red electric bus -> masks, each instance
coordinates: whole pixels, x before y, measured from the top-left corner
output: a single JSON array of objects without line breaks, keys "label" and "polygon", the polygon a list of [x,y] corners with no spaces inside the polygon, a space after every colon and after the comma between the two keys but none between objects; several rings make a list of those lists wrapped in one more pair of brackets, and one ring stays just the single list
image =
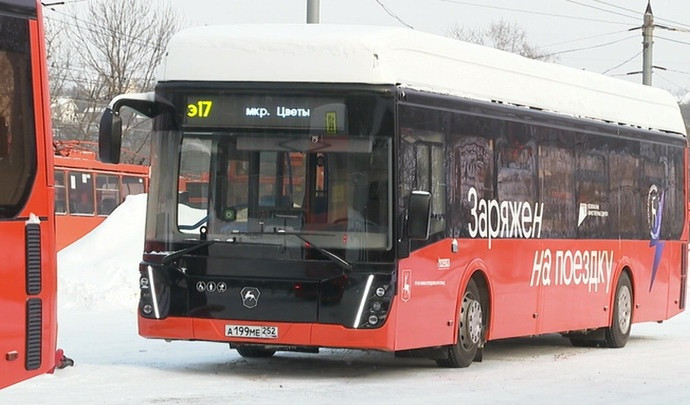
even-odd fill
[{"label": "red electric bus", "polygon": [[109,164],[98,161],[94,152],[82,146],[83,142],[55,142],[55,160],[54,164],[56,231],[57,250],[64,248],[82,237],[99,225],[129,195],[147,192],[149,167],[145,165],[129,164]]},{"label": "red electric bus", "polygon": [[56,364],[56,276],[55,227],[53,211],[53,174],[52,139],[41,9],[34,0],[0,0],[0,246],[2,261],[0,268],[0,319],[0,388],[52,370]]},{"label": "red electric bus", "polygon": [[[464,367],[481,358],[485,341],[558,332],[577,346],[623,347],[634,323],[665,320],[684,310],[687,274],[687,153],[685,128],[676,101],[664,91],[416,31],[391,28],[317,25],[239,26],[192,28],[171,38],[155,92],[115,97],[101,120],[100,155],[105,161],[118,162],[121,125],[120,110],[126,106],[154,118],[153,152],[144,255],[140,268],[139,334],[149,338],[227,342],[244,357],[268,357],[281,350],[316,351],[321,347],[381,350],[433,359],[442,367]],[[179,188],[182,179],[208,176],[203,203],[190,206]]]}]

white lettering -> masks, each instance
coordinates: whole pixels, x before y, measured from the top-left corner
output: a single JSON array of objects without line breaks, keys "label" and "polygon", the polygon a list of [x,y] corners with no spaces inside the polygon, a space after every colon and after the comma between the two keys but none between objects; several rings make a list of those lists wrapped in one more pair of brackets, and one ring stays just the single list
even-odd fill
[{"label": "white lettering", "polygon": [[574,281],[575,285],[579,285],[582,280],[581,269],[582,271],[582,255],[581,251],[577,250],[573,255],[573,273]]},{"label": "white lettering", "polygon": [[510,208],[511,215],[512,219],[511,232],[508,237],[522,238],[521,228],[519,220],[520,216],[519,214],[520,210],[520,203],[512,201],[508,201]]},{"label": "white lettering", "polygon": [[509,204],[507,201],[502,201],[500,205],[500,220],[501,226],[500,237],[507,237],[509,233]]},{"label": "white lettering", "polygon": [[533,226],[536,231],[537,232],[533,232],[533,236],[534,238],[534,233],[536,233],[536,238],[540,238],[541,231],[541,227],[543,216],[543,212],[544,204],[542,203],[535,203],[535,207],[534,214],[532,221]]},{"label": "white lettering", "polygon": [[296,117],[310,117],[310,109],[300,108],[293,108],[282,106],[276,107],[276,113],[279,117],[283,118]]},{"label": "white lettering", "polygon": [[470,210],[471,220],[467,227],[471,238],[480,237],[489,239],[489,248],[491,248],[491,240],[498,237],[507,238],[540,238],[544,207],[542,202],[531,204],[527,202],[506,200],[499,203],[497,200],[479,198],[476,188],[472,187],[468,190],[467,200],[471,206]]},{"label": "white lettering", "polygon": [[251,107],[247,107],[245,111],[245,115],[249,117],[258,117],[263,118],[270,115],[269,111],[265,108]]},{"label": "white lettering", "polygon": [[534,261],[530,285],[531,287],[541,285],[547,286],[551,284],[550,274],[551,276],[551,251],[547,249],[543,251],[535,251]]},{"label": "white lettering", "polygon": [[488,203],[488,211],[487,220],[489,228],[489,248],[491,248],[491,239],[499,236],[500,227],[499,206],[498,202],[495,200],[490,200]]},{"label": "white lettering", "polygon": [[[530,287],[555,285],[560,286],[568,286],[572,285],[586,287],[589,293],[597,293],[600,285],[605,284],[607,293],[609,292],[614,263],[614,254],[612,250],[606,251],[592,250],[586,251],[574,250],[557,250],[553,252],[549,249],[535,251],[532,271],[530,279]],[[551,276],[552,253],[554,258],[554,271],[553,280]]]},{"label": "white lettering", "polygon": [[475,188],[471,187],[468,193],[468,200],[472,205],[470,213],[474,221],[468,224],[468,230],[471,238],[475,238],[478,233],[478,224],[477,211],[476,213],[477,207],[477,193]]},{"label": "white lettering", "polygon": [[525,238],[531,238],[532,234],[531,232],[533,228],[530,226],[532,222],[532,212],[531,207],[527,204],[522,204],[522,219],[521,223],[522,229],[524,233]]}]

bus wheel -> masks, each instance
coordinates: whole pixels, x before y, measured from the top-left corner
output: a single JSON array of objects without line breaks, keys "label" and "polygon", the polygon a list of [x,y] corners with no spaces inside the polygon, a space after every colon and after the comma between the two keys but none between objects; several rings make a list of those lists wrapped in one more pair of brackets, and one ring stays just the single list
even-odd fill
[{"label": "bus wheel", "polygon": [[620,348],[625,346],[629,337],[631,331],[633,302],[632,287],[630,279],[626,272],[621,274],[617,284],[613,309],[612,322],[611,326],[605,329],[605,342],[607,347],[612,348]]},{"label": "bus wheel", "polygon": [[237,352],[244,358],[266,358],[270,357],[274,355],[276,351],[272,349],[268,349],[264,347],[244,345],[236,347]]},{"label": "bus wheel", "polygon": [[442,367],[457,368],[462,368],[470,366],[478,352],[482,340],[484,327],[483,322],[483,312],[479,292],[474,280],[470,280],[468,284],[463,298],[458,321],[458,338],[455,344],[446,347],[446,358],[436,360],[437,364]]}]

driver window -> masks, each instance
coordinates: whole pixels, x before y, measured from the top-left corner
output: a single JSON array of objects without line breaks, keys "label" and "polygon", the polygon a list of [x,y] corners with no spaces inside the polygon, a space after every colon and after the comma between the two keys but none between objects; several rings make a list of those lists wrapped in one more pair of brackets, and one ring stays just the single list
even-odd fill
[{"label": "driver window", "polygon": [[180,169],[178,183],[178,216],[177,221],[179,230],[184,233],[198,234],[200,227],[206,224],[208,212],[209,195],[208,190],[212,143],[210,139],[184,138],[182,145],[180,159]]}]

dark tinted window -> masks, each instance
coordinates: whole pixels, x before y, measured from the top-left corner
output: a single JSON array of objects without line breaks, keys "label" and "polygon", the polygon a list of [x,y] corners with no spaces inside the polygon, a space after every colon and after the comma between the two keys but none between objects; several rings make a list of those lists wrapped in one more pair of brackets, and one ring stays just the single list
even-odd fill
[{"label": "dark tinted window", "polygon": [[36,171],[36,143],[33,119],[33,108],[28,25],[26,20],[0,15],[0,217],[7,218],[17,215],[28,199]]},{"label": "dark tinted window", "polygon": [[93,176],[91,173],[81,172],[68,172],[69,202],[69,211],[71,214],[94,215],[94,187]]}]

